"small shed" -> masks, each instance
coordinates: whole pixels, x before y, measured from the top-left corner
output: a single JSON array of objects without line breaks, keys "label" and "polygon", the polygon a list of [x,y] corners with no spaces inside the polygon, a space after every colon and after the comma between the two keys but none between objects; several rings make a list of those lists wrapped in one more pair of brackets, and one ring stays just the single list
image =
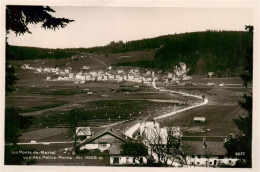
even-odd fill
[{"label": "small shed", "polygon": [[194,117],[194,122],[197,123],[205,123],[206,122],[206,118],[204,117]]}]

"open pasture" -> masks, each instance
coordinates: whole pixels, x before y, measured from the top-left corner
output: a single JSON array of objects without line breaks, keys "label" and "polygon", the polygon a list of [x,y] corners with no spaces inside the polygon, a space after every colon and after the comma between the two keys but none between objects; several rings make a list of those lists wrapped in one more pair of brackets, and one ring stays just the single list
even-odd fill
[{"label": "open pasture", "polygon": [[[237,101],[242,100],[243,93],[247,93],[247,94],[251,91],[243,88],[231,88],[233,89],[228,88],[212,87],[210,89],[200,90],[197,86],[193,89],[189,89],[190,91],[198,93],[201,92],[209,99],[209,103],[203,106],[177,114],[169,119],[167,118],[159,120],[160,123],[165,126],[170,124],[181,127],[185,135],[194,135],[199,136],[197,135],[212,136],[226,136],[232,133],[238,133],[238,131],[234,123],[233,124],[233,119],[238,117],[240,115],[244,115],[247,113],[238,105]],[[194,123],[194,117],[206,117],[206,123]],[[186,89],[182,88],[184,90]]]}]

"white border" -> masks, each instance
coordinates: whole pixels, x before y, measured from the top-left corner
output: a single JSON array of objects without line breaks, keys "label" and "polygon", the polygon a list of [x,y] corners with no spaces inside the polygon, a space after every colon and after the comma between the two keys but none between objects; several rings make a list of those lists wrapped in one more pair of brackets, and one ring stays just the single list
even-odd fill
[{"label": "white border", "polygon": [[[1,112],[0,127],[0,147],[1,145],[0,154],[0,171],[14,171],[18,170],[22,172],[25,171],[64,171],[68,172],[81,171],[101,171],[99,172],[109,171],[118,172],[127,170],[128,171],[143,171],[156,172],[161,170],[166,171],[185,171],[189,170],[202,171],[219,171],[217,170],[226,171],[260,171],[259,165],[260,153],[258,145],[260,142],[260,138],[259,136],[260,130],[259,126],[260,118],[258,98],[259,94],[259,89],[257,86],[260,80],[259,75],[260,71],[259,67],[259,19],[260,15],[259,6],[260,5],[259,0],[246,0],[242,1],[234,0],[181,0],[171,0],[173,1],[165,0],[158,1],[152,0],[112,0],[42,0],[44,1],[36,0],[1,0],[1,18],[0,22],[1,30],[1,46],[0,51],[1,55],[0,62],[1,75],[0,84],[1,89],[0,96],[0,108]],[[183,169],[175,168],[154,168],[146,167],[148,168],[133,167],[129,168],[125,167],[96,167],[62,166],[4,166],[4,118],[5,96],[4,90],[5,88],[5,59],[5,26],[5,5],[38,5],[61,6],[89,6],[126,7],[163,7],[196,8],[254,8],[254,68],[253,97],[254,102],[253,105],[253,153],[253,169],[227,169],[191,168]]]}]

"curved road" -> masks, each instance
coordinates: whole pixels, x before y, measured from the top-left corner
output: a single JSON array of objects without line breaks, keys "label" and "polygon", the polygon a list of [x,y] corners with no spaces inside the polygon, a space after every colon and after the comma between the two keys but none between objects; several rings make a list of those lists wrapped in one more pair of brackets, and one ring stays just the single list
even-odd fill
[{"label": "curved road", "polygon": [[[205,98],[203,102],[196,105],[192,106],[182,109],[168,113],[161,115],[155,118],[155,120],[171,116],[181,112],[195,108],[201,106],[205,105],[209,103],[209,101],[210,100],[206,99]],[[202,99],[202,97],[194,95],[181,92],[169,90],[163,89],[165,88],[160,88],[156,87],[155,81],[154,79],[152,85],[155,89],[159,89],[159,91],[174,93],[182,94],[183,95],[193,97],[200,99]],[[132,138],[134,133],[139,129],[140,125],[140,123],[138,123],[129,128],[125,131],[125,135]]]}]

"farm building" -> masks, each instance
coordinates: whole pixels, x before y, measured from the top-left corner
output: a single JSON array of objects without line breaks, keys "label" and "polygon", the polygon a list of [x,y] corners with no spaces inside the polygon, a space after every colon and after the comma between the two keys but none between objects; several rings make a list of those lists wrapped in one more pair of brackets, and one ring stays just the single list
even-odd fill
[{"label": "farm building", "polygon": [[210,167],[215,167],[222,163],[233,166],[236,162],[239,159],[235,158],[231,158],[226,156],[226,150],[224,147],[224,142],[222,141],[206,141],[204,137],[202,141],[182,141],[182,144],[188,146],[189,148],[188,150],[187,148],[188,160],[188,165],[191,166]]},{"label": "farm building", "polygon": [[92,150],[99,150],[102,152],[106,150],[109,152],[110,158],[110,165],[130,165],[134,164],[147,163],[147,159],[146,158],[141,156],[137,158],[130,155],[122,155],[122,149],[121,145],[128,142],[133,142],[133,140],[125,135],[117,131],[112,128],[109,127],[103,130],[102,130],[90,137],[81,142],[78,146],[80,150],[85,150],[83,149]]},{"label": "farm building", "polygon": [[83,149],[92,150],[98,149],[102,152],[106,150],[107,150],[110,152],[111,152],[111,150],[114,155],[116,150],[119,154],[121,150],[121,144],[126,143],[128,140],[131,141],[131,138],[128,137],[112,128],[108,127],[98,132],[89,138],[86,139],[81,142],[78,146],[80,150],[85,150]]},{"label": "farm building", "polygon": [[194,122],[197,123],[205,123],[206,122],[206,118],[204,117],[194,117]]}]

